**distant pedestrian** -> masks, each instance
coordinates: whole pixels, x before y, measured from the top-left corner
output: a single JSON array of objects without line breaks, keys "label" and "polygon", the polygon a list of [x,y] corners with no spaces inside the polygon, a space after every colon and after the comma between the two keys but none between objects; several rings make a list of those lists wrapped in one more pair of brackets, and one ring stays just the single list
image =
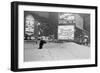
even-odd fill
[{"label": "distant pedestrian", "polygon": [[84,45],[88,46],[89,41],[89,37],[86,35],[84,35],[83,41],[83,45]]},{"label": "distant pedestrian", "polygon": [[37,49],[42,49],[44,44],[46,43],[46,41],[42,39],[40,39],[39,48]]}]

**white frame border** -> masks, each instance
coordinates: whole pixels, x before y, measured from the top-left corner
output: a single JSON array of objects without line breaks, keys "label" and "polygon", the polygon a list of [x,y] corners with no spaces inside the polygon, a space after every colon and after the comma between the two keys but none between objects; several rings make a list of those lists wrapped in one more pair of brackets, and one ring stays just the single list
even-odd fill
[{"label": "white frame border", "polygon": [[[94,41],[95,37],[95,9],[93,10],[94,9],[90,9],[74,8],[69,8],[65,7],[67,8],[58,7],[54,7],[38,6],[31,6],[23,5],[19,5],[18,8],[18,22],[19,20],[18,24],[19,28],[18,26],[18,36],[19,34],[18,39],[19,37],[18,41],[19,39],[18,46],[19,44],[18,49],[18,68],[31,68],[42,67],[59,66],[63,66],[67,65],[65,66],[79,65],[94,64],[95,64],[95,39]],[[91,28],[91,59],[77,60],[71,60],[65,61],[67,60],[59,61],[52,61],[42,62],[44,61],[40,62],[24,62],[24,11],[42,11],[57,12],[65,12],[80,13],[89,13],[91,14],[91,18],[90,20],[91,26],[90,26]]]}]

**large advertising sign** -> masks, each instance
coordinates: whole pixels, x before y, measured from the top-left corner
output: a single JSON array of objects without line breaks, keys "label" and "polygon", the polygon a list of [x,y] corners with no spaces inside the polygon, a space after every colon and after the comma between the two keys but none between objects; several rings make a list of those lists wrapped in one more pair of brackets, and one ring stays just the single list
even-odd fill
[{"label": "large advertising sign", "polygon": [[75,18],[74,14],[70,13],[59,13],[58,16],[58,23],[60,24],[64,24],[75,23]]},{"label": "large advertising sign", "polygon": [[28,15],[26,16],[25,27],[25,34],[30,35],[34,34],[34,23],[35,21],[32,15]]},{"label": "large advertising sign", "polygon": [[59,26],[58,27],[58,40],[74,40],[74,31],[75,33],[74,25],[61,25]]}]

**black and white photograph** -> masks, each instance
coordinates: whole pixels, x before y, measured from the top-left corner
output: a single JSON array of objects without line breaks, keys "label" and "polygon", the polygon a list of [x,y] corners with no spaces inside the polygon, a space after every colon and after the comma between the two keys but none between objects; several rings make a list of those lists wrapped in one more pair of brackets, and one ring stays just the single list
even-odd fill
[{"label": "black and white photograph", "polygon": [[12,55],[11,62],[11,70],[13,71],[17,71],[36,70],[57,69],[68,68],[87,67],[92,67],[97,66],[97,7],[95,6],[88,6],[72,5],[54,4],[40,3],[20,2],[13,2],[12,5],[12,42],[11,57]]},{"label": "black and white photograph", "polygon": [[24,60],[25,62],[34,61],[45,61],[62,60],[67,60],[84,59],[89,59],[91,54],[90,46],[90,14],[82,13],[78,13],[60,12],[50,12],[32,11],[24,11]]}]

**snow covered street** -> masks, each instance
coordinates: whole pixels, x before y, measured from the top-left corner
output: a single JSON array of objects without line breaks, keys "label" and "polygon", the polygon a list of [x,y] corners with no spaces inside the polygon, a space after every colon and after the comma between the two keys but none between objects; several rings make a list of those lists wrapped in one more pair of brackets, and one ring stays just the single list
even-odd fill
[{"label": "snow covered street", "polygon": [[24,60],[25,62],[36,61],[43,61],[58,60],[71,60],[75,59],[73,60],[78,59],[89,59],[90,57],[90,52],[91,54],[90,47],[85,46],[77,44],[73,42],[59,43],[49,43],[51,42],[44,44],[43,49],[38,49],[38,46],[40,45],[36,44],[35,44],[31,42],[25,42],[24,45],[24,50],[25,48],[24,53]]}]

